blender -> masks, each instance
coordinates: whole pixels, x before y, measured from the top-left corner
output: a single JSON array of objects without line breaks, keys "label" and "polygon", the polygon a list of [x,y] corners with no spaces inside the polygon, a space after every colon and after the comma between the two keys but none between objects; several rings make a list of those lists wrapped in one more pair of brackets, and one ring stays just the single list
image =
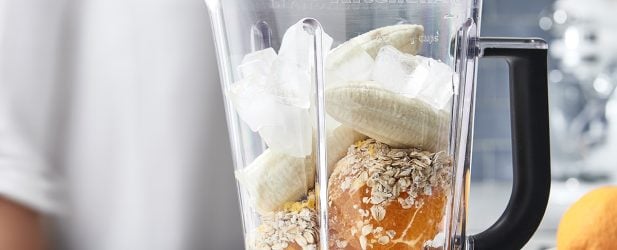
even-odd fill
[{"label": "blender", "polygon": [[[538,38],[480,38],[481,0],[206,0],[212,22],[240,202],[246,249],[519,249],[528,241],[542,219],[547,203],[550,186],[547,79],[547,44]],[[468,236],[465,231],[469,189],[473,119],[477,62],[482,57],[503,57],[510,65],[510,82],[514,181],[509,204],[498,221],[482,233]]]}]

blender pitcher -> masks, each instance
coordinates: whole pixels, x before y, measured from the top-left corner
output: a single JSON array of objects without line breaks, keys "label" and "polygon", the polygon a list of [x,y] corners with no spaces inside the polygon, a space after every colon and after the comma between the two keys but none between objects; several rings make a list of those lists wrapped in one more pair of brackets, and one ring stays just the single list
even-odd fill
[{"label": "blender pitcher", "polygon": [[[550,188],[547,87],[547,44],[540,39],[480,37],[481,0],[205,0],[212,21],[242,214],[246,249],[519,249],[528,241],[543,217]],[[467,235],[465,231],[470,175],[472,135],[477,60],[482,57],[502,57],[509,63],[514,177],[511,197],[506,209],[494,225],[478,235]]]}]

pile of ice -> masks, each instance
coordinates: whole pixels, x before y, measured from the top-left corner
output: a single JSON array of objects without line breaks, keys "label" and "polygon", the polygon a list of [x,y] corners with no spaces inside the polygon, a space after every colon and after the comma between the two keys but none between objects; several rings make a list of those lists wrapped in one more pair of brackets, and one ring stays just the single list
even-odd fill
[{"label": "pile of ice", "polygon": [[[305,31],[303,22],[299,22],[289,28],[284,35],[278,55],[271,47],[266,49],[247,54],[243,59],[238,67],[241,79],[233,84],[227,94],[232,101],[233,105],[241,119],[254,131],[259,133],[262,138],[272,150],[292,156],[301,157],[310,155],[312,151],[312,130],[313,119],[310,114],[312,103],[312,78],[313,72],[310,47],[313,43],[313,36]],[[332,44],[332,38],[324,33],[323,38],[324,55],[329,51]]]}]

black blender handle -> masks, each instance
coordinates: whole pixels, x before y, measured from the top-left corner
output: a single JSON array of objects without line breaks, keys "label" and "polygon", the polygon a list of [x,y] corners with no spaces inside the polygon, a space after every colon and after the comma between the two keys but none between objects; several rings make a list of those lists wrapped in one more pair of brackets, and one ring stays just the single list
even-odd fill
[{"label": "black blender handle", "polygon": [[513,178],[512,192],[508,205],[499,219],[489,228],[483,232],[470,236],[470,244],[473,244],[473,249],[520,249],[526,244],[538,227],[543,217],[549,198],[551,177],[550,170],[549,125],[547,71],[547,54],[548,46],[542,39],[500,38],[480,38],[477,48],[481,57],[494,57],[503,58],[508,62],[510,71],[510,103],[512,138]]}]

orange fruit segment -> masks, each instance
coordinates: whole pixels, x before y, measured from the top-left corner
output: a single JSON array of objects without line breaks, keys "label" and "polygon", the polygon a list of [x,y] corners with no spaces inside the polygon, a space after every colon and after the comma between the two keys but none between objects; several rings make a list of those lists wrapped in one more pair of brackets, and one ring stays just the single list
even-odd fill
[{"label": "orange fruit segment", "polygon": [[419,250],[434,244],[433,240],[443,229],[443,224],[448,198],[451,173],[451,162],[444,153],[433,153],[416,149],[394,149],[371,138],[351,146],[347,156],[338,162],[328,184],[328,201],[329,243],[330,249],[358,250]]}]

